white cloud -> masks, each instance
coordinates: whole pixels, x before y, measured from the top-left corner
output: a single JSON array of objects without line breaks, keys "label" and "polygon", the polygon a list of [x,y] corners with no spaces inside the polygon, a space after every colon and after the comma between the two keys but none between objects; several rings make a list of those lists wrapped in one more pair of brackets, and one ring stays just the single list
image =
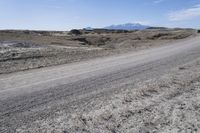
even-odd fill
[{"label": "white cloud", "polygon": [[166,0],[156,0],[152,3],[157,4],[164,2]]},{"label": "white cloud", "polygon": [[195,18],[200,17],[200,5],[195,5],[197,6],[194,6],[190,8],[182,10],[172,12],[168,14],[168,17],[170,21],[177,21],[190,20]]}]

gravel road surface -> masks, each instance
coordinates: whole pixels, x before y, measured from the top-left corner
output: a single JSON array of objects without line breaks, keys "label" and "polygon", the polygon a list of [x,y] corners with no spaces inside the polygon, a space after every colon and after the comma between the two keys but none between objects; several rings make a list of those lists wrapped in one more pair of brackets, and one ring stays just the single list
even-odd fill
[{"label": "gravel road surface", "polygon": [[[115,56],[107,57],[80,62],[70,64],[38,69],[27,71],[0,75],[0,132],[22,132],[22,128],[26,133],[28,129],[34,123],[38,121],[43,121],[44,123],[36,126],[38,130],[40,128],[42,129],[37,131],[34,129],[28,132],[44,132],[49,131],[44,127],[49,127],[49,123],[53,129],[54,125],[54,120],[59,117],[60,112],[65,112],[67,115],[72,113],[78,109],[86,112],[92,110],[94,105],[90,102],[99,99],[105,100],[114,93],[121,92],[122,86],[136,83],[159,77],[167,73],[172,69],[183,64],[190,62],[199,58],[200,56],[200,37],[194,37],[181,42],[142,51]],[[62,125],[57,127],[55,131],[53,130],[50,132],[66,132]],[[82,133],[87,131],[78,131]]]}]

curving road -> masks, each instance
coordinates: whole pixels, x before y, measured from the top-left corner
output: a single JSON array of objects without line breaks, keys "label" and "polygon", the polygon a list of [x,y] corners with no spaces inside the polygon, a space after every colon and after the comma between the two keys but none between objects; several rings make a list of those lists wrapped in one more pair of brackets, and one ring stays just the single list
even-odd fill
[{"label": "curving road", "polygon": [[[73,108],[84,108],[85,104],[90,100],[94,100],[98,96],[105,97],[115,91],[120,90],[120,86],[126,84],[149,79],[166,73],[171,69],[180,65],[196,59],[200,57],[200,37],[195,37],[183,41],[159,47],[132,53],[127,53],[122,55],[100,58],[87,61],[63,65],[15,73],[3,75],[0,75],[0,132],[15,132],[18,127],[25,125],[30,125],[33,121],[54,117],[57,112],[65,110],[67,112],[73,112]],[[89,105],[86,110],[88,109]]]}]

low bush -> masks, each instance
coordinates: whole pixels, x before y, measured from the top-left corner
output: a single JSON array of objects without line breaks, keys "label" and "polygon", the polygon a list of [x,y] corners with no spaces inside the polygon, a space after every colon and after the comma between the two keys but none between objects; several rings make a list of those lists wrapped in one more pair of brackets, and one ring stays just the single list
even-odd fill
[{"label": "low bush", "polygon": [[81,35],[81,34],[80,30],[79,30],[74,29],[70,31],[71,34],[76,35]]}]

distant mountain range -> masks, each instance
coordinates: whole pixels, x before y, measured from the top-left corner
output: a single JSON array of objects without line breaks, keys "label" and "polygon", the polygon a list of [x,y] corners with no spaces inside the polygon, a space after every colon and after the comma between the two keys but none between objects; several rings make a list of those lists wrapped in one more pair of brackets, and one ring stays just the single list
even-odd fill
[{"label": "distant mountain range", "polygon": [[[144,25],[137,23],[127,23],[125,24],[113,25],[105,27],[103,27],[103,29],[116,30],[142,30],[150,27],[151,26]],[[88,27],[84,29],[91,30],[95,28]]]},{"label": "distant mountain range", "polygon": [[128,23],[126,24],[113,25],[106,27],[103,28],[107,29],[122,30],[141,30],[151,27],[149,26],[144,25],[137,23]]}]

